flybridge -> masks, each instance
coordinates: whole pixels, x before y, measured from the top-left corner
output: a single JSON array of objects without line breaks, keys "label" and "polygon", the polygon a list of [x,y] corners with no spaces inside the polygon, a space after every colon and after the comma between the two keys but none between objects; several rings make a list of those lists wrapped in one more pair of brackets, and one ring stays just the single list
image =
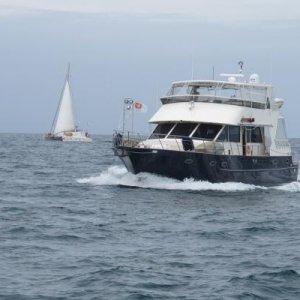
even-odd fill
[{"label": "flybridge", "polygon": [[173,82],[171,89],[167,93],[166,95],[161,98],[163,104],[178,102],[186,102],[190,101],[201,102],[205,102],[229,104],[264,109],[269,107],[272,96],[272,86],[270,85],[258,83],[258,75],[255,74],[251,75],[249,82],[240,82],[236,81],[236,77],[242,77],[241,74],[221,74],[228,76],[228,81],[204,80],[199,80],[181,81]]}]

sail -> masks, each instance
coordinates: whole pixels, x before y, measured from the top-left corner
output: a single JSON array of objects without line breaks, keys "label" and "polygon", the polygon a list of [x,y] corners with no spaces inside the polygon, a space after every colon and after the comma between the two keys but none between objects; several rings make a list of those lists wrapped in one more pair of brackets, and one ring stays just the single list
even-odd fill
[{"label": "sail", "polygon": [[70,85],[67,77],[63,91],[60,103],[58,109],[54,126],[53,130],[53,134],[58,134],[62,132],[69,131],[74,131],[75,129],[75,121],[73,105],[72,97],[70,87]]}]

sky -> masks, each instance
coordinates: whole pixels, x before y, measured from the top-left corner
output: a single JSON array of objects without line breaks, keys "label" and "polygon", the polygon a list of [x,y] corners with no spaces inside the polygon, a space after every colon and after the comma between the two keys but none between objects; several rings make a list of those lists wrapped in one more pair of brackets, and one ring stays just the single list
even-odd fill
[{"label": "sky", "polygon": [[300,104],[297,88],[300,82],[300,2],[295,0],[134,0],[0,0],[0,132],[44,133],[50,130],[63,85],[68,63],[71,63],[71,83],[79,126],[87,129],[93,134],[111,134],[121,123],[123,98],[130,97],[146,104],[148,109],[146,113],[140,113],[135,115],[135,131],[147,132],[149,128],[147,122],[160,105],[159,97],[164,95],[169,88],[172,81],[191,79],[211,79],[213,67],[216,74],[224,72],[237,72],[240,59],[244,62],[244,71],[246,78],[255,72],[260,75],[261,81],[273,84],[275,96],[285,99],[284,109],[289,137],[300,137]]}]

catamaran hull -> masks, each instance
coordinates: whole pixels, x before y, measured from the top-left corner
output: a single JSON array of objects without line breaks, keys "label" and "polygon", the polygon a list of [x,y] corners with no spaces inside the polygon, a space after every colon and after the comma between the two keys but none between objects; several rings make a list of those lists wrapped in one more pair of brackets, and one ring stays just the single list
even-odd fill
[{"label": "catamaran hull", "polygon": [[61,135],[47,134],[45,137],[46,140],[56,141],[73,142],[90,142],[93,140],[88,136],[90,135],[86,135],[85,132],[81,131],[76,131],[78,132],[69,132],[65,134]]},{"label": "catamaran hull", "polygon": [[119,156],[129,172],[136,174],[142,172],[147,172],[182,180],[186,178],[193,178],[196,180],[202,180],[215,183],[222,182],[241,182],[254,185],[271,186],[297,181],[298,171],[298,165],[293,163],[291,156],[259,157],[219,155],[186,151],[179,151],[133,148],[120,146],[114,149],[115,155]]},{"label": "catamaran hull", "polygon": [[51,141],[62,141],[62,137],[60,136],[50,136],[46,135],[45,138],[46,140]]}]

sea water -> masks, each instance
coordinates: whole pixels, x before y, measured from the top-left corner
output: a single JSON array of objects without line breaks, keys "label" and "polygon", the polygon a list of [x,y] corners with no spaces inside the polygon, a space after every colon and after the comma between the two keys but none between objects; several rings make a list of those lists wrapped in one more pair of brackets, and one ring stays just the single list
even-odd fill
[{"label": "sea water", "polygon": [[[113,156],[110,136],[97,136],[92,143],[68,143],[45,141],[40,135],[0,134],[0,299],[204,299],[300,299],[300,183],[296,182],[271,188],[235,183],[215,184],[188,179],[182,182],[145,173],[136,175],[128,173],[117,158]],[[300,159],[300,140],[291,140],[296,161]]]}]

